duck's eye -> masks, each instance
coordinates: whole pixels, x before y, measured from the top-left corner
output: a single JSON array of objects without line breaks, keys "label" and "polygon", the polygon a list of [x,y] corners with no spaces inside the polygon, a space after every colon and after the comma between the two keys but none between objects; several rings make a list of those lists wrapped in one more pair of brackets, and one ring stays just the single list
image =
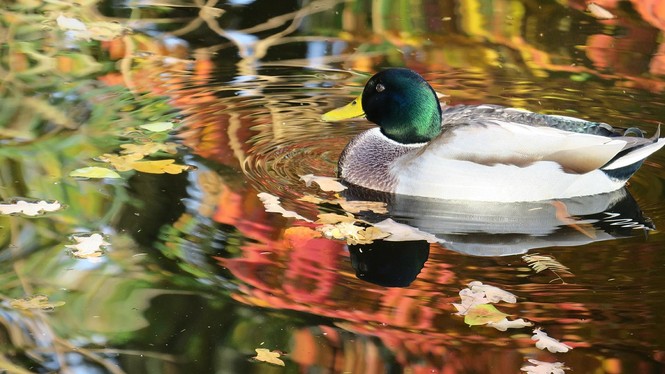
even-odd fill
[{"label": "duck's eye", "polygon": [[375,88],[377,92],[383,92],[385,90],[385,86],[380,83],[378,83]]}]

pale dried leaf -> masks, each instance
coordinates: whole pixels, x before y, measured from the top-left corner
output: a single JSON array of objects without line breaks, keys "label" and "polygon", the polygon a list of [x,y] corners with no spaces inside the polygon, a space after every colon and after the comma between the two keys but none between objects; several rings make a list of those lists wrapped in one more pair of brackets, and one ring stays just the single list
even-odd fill
[{"label": "pale dried leaf", "polygon": [[350,201],[343,199],[333,200],[332,203],[336,203],[340,205],[345,211],[352,213],[358,213],[362,211],[370,211],[379,214],[384,214],[388,213],[387,204],[383,202],[363,201]]},{"label": "pale dried leaf", "polygon": [[587,7],[587,9],[591,14],[593,16],[598,19],[605,20],[611,19],[615,19],[616,17],[614,14],[597,4],[595,3],[589,3]]},{"label": "pale dried leaf", "polygon": [[528,374],[564,374],[564,371],[570,369],[560,362],[545,362],[533,359],[528,359],[529,363],[534,364],[529,366],[523,366],[520,370],[525,372]]},{"label": "pale dried leaf", "polygon": [[110,169],[101,167],[84,167],[71,171],[69,174],[70,177],[85,178],[91,178],[95,179],[106,178],[117,179],[122,177],[118,173]]},{"label": "pale dried leaf", "polygon": [[323,199],[310,195],[305,195],[298,199],[301,201],[316,204],[321,204],[327,202],[327,200]]},{"label": "pale dried leaf", "polygon": [[10,306],[15,309],[24,310],[37,309],[49,311],[57,307],[64,305],[65,301],[49,302],[48,297],[44,295],[35,295],[20,299],[14,299],[10,301]]},{"label": "pale dried leaf", "polygon": [[536,273],[546,270],[550,270],[554,272],[558,272],[571,274],[569,268],[557,261],[554,257],[547,255],[541,255],[537,253],[532,254],[526,254],[521,257]]},{"label": "pale dried leaf", "polygon": [[257,194],[257,195],[264,205],[266,212],[278,213],[287,218],[295,218],[309,222],[313,222],[295,212],[286,210],[281,206],[280,201],[278,197],[264,192]]},{"label": "pale dried leaf", "polygon": [[477,281],[471,281],[468,285],[473,292],[480,292],[484,293],[488,300],[492,303],[497,303],[501,301],[512,303],[516,303],[517,300],[515,295],[507,291],[501,289],[497,287],[489,285],[485,285],[481,282]]},{"label": "pale dried leaf", "polygon": [[154,123],[153,123],[141,125],[139,127],[145,130],[152,132],[162,132],[170,130],[174,127],[174,123],[172,122],[156,122]]},{"label": "pale dried leaf", "polygon": [[453,303],[453,305],[458,311],[457,315],[466,315],[469,310],[473,307],[478,305],[487,304],[490,302],[485,295],[485,293],[481,291],[474,292],[474,291],[468,288],[463,288],[459,293],[461,300],[460,304]]},{"label": "pale dried leaf", "polygon": [[68,30],[83,31],[87,30],[86,25],[81,21],[75,18],[68,17],[62,14],[60,14],[56,19],[56,23],[61,30]]},{"label": "pale dried leaf", "polygon": [[318,215],[318,219],[315,223],[326,224],[336,224],[342,222],[352,223],[357,221],[352,214],[342,215],[334,213],[323,213]]},{"label": "pale dried leaf", "polygon": [[532,340],[536,341],[536,347],[542,350],[546,349],[552,353],[557,353],[559,352],[564,353],[568,351],[573,348],[557,340],[548,336],[547,333],[543,332],[540,328],[536,328],[533,332]]},{"label": "pale dried leaf", "polygon": [[101,234],[96,233],[88,235],[76,235],[71,237],[77,243],[70,245],[64,245],[71,250],[71,254],[75,257],[84,259],[88,259],[100,257],[104,252],[104,247],[110,245],[110,243],[106,242]]},{"label": "pale dried leaf", "polygon": [[62,209],[62,205],[58,201],[48,202],[43,200],[36,202],[31,202],[20,200],[14,203],[0,203],[0,214],[10,215],[11,214],[23,214],[29,216],[35,216],[43,214],[47,212],[53,212]]},{"label": "pale dried leaf", "polygon": [[278,358],[282,355],[278,352],[274,352],[264,348],[256,348],[255,350],[257,354],[254,358],[255,360],[281,366],[285,366],[285,362]]},{"label": "pale dried leaf", "polygon": [[309,188],[312,182],[316,183],[320,188],[321,190],[325,191],[340,192],[348,188],[336,180],[338,179],[336,178],[321,176],[316,176],[312,174],[308,174],[306,175],[300,176],[300,180],[303,180]]},{"label": "pale dried leaf", "polygon": [[95,40],[102,41],[110,41],[117,38],[122,36],[131,30],[127,27],[119,23],[111,22],[99,21],[88,23],[88,31],[89,37]]},{"label": "pale dried leaf", "polygon": [[487,324],[487,325],[495,328],[500,331],[505,331],[510,328],[521,328],[534,325],[533,323],[526,321],[521,318],[514,320],[509,320],[505,318],[497,322],[491,322]]},{"label": "pale dried leaf", "polygon": [[403,241],[424,240],[430,243],[435,243],[439,240],[433,235],[422,231],[417,228],[404,224],[399,223],[389,218],[375,224],[373,225],[382,231],[390,234],[392,234],[383,240],[389,241]]}]

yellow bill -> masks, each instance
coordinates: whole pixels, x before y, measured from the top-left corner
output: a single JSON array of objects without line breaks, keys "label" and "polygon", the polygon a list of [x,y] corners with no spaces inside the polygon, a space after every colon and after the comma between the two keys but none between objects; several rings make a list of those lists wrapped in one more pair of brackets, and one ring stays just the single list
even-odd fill
[{"label": "yellow bill", "polygon": [[340,108],[335,109],[326,113],[322,115],[321,119],[326,122],[336,121],[361,117],[366,116],[362,108],[361,99],[361,95],[354,100],[350,103]]}]

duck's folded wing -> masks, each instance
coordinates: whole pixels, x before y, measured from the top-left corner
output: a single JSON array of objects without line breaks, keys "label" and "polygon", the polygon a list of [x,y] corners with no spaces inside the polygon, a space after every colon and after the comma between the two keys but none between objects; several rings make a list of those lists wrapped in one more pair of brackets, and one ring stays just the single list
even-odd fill
[{"label": "duck's folded wing", "polygon": [[653,143],[651,139],[618,137],[611,138],[602,136],[570,132],[550,127],[532,126],[513,122],[497,120],[477,121],[445,127],[442,134],[421,150],[414,161],[433,164],[442,159],[468,161],[478,164],[489,166],[500,164],[525,167],[541,161],[549,161],[557,163],[566,172],[583,174],[602,167],[612,161],[623,151]]}]

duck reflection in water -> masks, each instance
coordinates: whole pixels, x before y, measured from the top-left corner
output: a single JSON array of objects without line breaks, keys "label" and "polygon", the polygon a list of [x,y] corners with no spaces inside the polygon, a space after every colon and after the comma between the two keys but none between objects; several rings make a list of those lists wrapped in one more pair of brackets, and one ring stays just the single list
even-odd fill
[{"label": "duck reflection in water", "polygon": [[423,240],[415,241],[392,241],[376,240],[370,244],[356,245],[349,245],[351,263],[359,279],[385,287],[407,287],[414,281],[422,269],[429,256],[429,243]]},{"label": "duck reflection in water", "polygon": [[[445,248],[461,253],[477,256],[503,256],[524,254],[535,248],[563,246],[579,246],[595,242],[638,235],[654,228],[652,221],[644,216],[636,201],[625,188],[611,193],[570,199],[523,203],[485,203],[440,200],[401,195],[379,194],[373,191],[353,187],[345,191],[345,197],[349,200],[362,200],[383,201],[387,203],[389,213],[385,215],[370,213],[360,217],[370,222],[378,222],[388,217],[435,235]],[[352,263],[358,278],[387,287],[406,287],[417,277],[429,255],[429,244],[424,241],[390,242],[380,240],[368,245],[349,245]]]}]

